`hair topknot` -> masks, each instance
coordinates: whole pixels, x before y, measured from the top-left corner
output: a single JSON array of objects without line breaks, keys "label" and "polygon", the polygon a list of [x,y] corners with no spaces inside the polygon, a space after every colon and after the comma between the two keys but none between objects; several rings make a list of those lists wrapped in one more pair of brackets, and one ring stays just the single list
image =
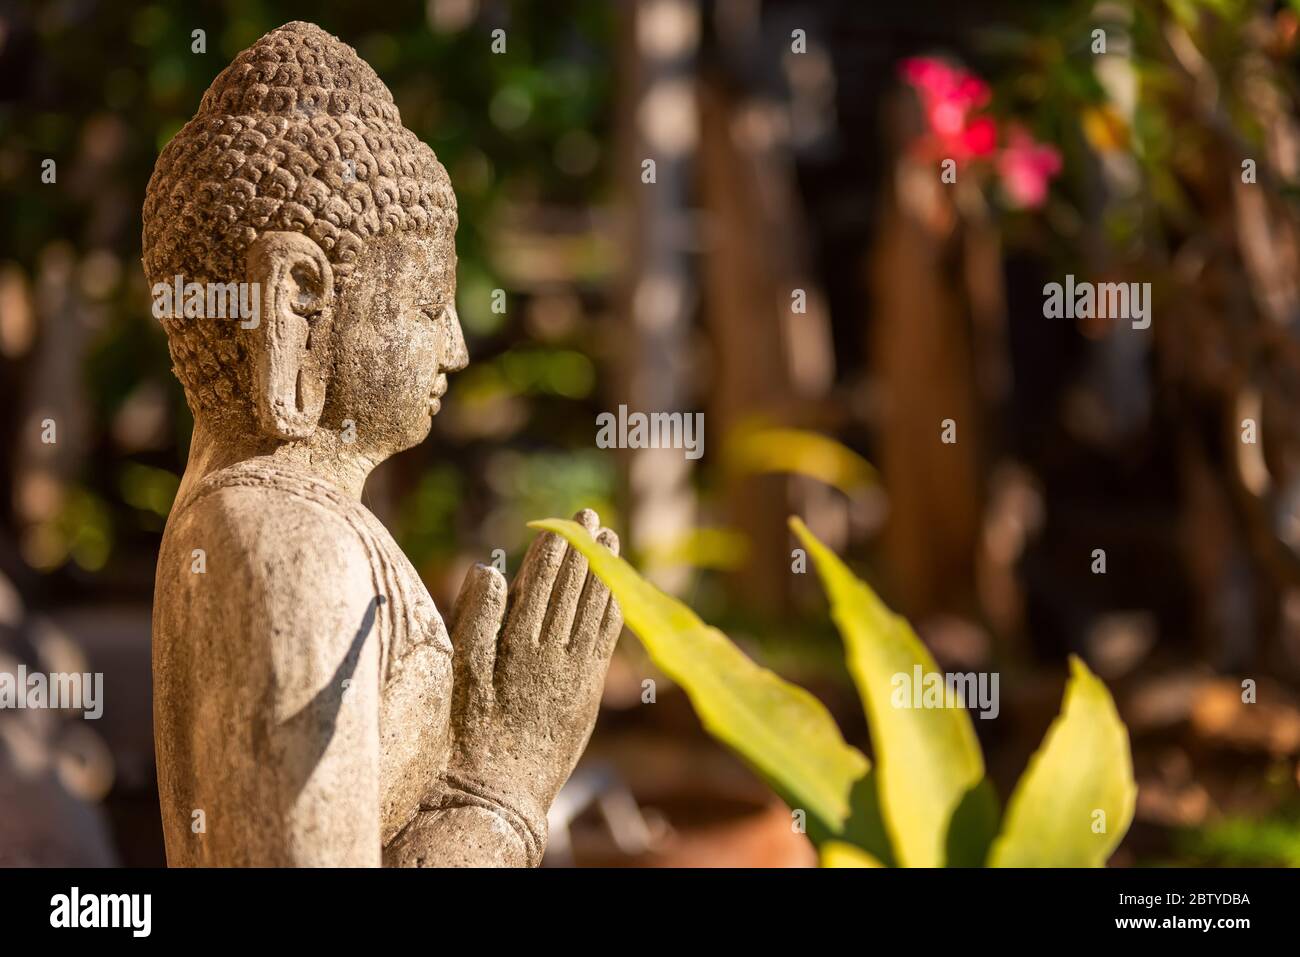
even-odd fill
[{"label": "hair topknot", "polygon": [[[447,174],[430,148],[404,127],[390,91],[354,49],[313,24],[294,21],[268,33],[243,52],[211,83],[196,114],[163,149],[149,182],[143,212],[143,263],[150,285],[181,275],[185,282],[229,282],[243,279],[245,252],[263,231],[302,232],[318,243],[330,261],[338,284],[346,284],[366,239],[406,230],[451,237],[457,226],[456,203]],[[195,414],[247,413],[250,408],[247,363],[232,322],[163,318],[174,364]]]}]

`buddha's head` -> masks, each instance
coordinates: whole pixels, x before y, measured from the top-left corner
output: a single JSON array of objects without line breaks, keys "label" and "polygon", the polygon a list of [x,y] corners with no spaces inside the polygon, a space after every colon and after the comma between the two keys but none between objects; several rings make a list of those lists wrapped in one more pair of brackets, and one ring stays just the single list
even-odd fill
[{"label": "buddha's head", "polygon": [[196,421],[220,440],[256,434],[273,443],[314,442],[326,438],[375,462],[425,439],[449,373],[464,367],[468,357],[454,306],[456,201],[446,172],[430,148],[404,127],[389,90],[353,49],[312,24],[294,22],[269,33],[243,52],[211,84],[196,115],[165,147],[150,179],[144,209],[143,260],[150,287],[196,284],[208,301],[228,302],[211,284],[247,283],[244,302],[259,306],[236,317],[186,316],[179,301],[162,320],[177,373]]}]

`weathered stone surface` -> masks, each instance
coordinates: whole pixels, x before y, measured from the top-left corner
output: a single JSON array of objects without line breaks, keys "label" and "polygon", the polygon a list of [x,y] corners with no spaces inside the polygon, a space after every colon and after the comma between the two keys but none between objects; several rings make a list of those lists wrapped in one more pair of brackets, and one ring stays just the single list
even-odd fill
[{"label": "weathered stone surface", "polygon": [[[390,92],[355,51],[315,26],[295,21],[262,37],[214,80],[196,115],[163,150],[150,182],[144,208],[143,259],[149,283],[257,283],[261,316],[238,319],[175,315],[161,317],[195,423],[189,461],[159,552],[154,608],[155,739],[168,859],[173,865],[536,865],[545,849],[545,813],[581,754],[592,729],[608,659],[622,624],[619,608],[582,558],[553,535],[537,538],[511,587],[489,566],[472,569],[457,601],[450,633],[411,564],[360,499],[366,476],[380,461],[425,439],[451,374],[469,361],[454,307],[456,203],[448,178],[431,150],[403,127]],[[586,510],[577,519],[614,551],[618,539]]]}]

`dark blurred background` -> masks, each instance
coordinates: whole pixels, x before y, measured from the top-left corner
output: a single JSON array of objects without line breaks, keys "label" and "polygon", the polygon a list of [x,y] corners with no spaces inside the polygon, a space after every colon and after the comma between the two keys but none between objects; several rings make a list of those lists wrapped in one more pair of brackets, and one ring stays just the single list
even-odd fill
[{"label": "dark blurred background", "polygon": [[[768,665],[817,693],[860,747],[866,732],[819,589],[792,569],[786,515],[799,514],[914,623],[945,669],[1001,672],[1001,716],[976,723],[1003,799],[1058,707],[1069,652],[1081,653],[1111,686],[1133,739],[1139,809],[1114,864],[1300,864],[1300,419],[1300,127],[1296,3],[1225,0],[1018,3],[707,0],[163,3],[54,0],[0,6],[0,667],[104,672],[106,707],[97,723],[49,712],[0,713],[0,862],[162,864],[150,729],[149,618],[157,543],[185,463],[191,423],[140,268],[140,209],[153,162],[219,71],[263,33],[291,19],[310,19],[354,46],[391,88],[404,121],[447,166],[460,203],[458,305],[473,363],[455,378],[429,440],[378,469],[364,501],[396,535],[445,614],[467,567],[503,549],[513,573],[530,537],[525,522],[594,506],[637,566]],[[797,864],[813,857],[767,790],[699,730],[685,697],[654,671],[630,633],[620,642],[593,744],[553,815],[550,864]],[[705,456],[596,448],[595,417],[619,407],[705,412]],[[1044,318],[1043,285],[1065,278],[1152,283],[1153,324]],[[643,704],[644,679],[657,679],[656,702]]]}]

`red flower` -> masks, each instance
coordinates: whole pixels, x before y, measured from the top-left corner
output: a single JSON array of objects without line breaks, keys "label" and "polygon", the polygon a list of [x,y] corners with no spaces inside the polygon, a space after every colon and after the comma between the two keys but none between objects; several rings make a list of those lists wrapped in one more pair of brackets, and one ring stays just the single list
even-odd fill
[{"label": "red flower", "polygon": [[962,149],[972,157],[985,156],[991,154],[996,147],[997,131],[996,122],[989,116],[980,116],[971,120],[962,132],[960,137]]},{"label": "red flower", "polygon": [[996,141],[996,123],[988,116],[971,117],[973,112],[988,104],[991,95],[988,85],[975,75],[935,58],[919,57],[904,60],[900,69],[901,76],[917,91],[931,134],[930,149],[939,155],[960,160],[987,155],[993,151]]}]

